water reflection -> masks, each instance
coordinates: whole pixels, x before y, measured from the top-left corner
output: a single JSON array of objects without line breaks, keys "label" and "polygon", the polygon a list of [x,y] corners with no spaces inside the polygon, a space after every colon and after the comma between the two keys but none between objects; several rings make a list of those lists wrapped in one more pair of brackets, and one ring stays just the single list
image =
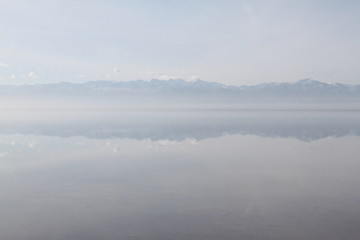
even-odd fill
[{"label": "water reflection", "polygon": [[111,138],[126,138],[139,140],[143,139],[181,141],[188,139],[202,140],[227,135],[255,135],[273,138],[294,138],[304,141],[310,141],[328,137],[339,137],[352,135],[360,136],[360,112],[332,112],[298,111],[250,112],[252,111],[204,112],[148,111],[142,112],[121,111],[95,112],[40,112],[2,113],[0,124],[0,134],[13,134],[36,135],[67,137],[79,136],[102,139]]},{"label": "water reflection", "polygon": [[250,240],[267,239],[320,240],[357,239],[360,234],[360,194],[358,190],[360,183],[359,138],[359,113],[283,113],[175,113],[96,113],[82,112],[78,113],[54,112],[45,114],[15,113],[2,115],[0,145],[0,239],[26,240],[118,240],[199,239]]}]

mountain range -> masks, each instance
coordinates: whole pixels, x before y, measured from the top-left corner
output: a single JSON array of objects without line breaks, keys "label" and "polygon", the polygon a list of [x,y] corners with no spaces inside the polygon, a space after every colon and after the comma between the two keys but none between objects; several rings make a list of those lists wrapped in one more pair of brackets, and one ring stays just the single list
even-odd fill
[{"label": "mountain range", "polygon": [[305,79],[296,82],[274,83],[266,83],[250,86],[243,85],[237,86],[199,80],[189,82],[181,79],[163,80],[153,79],[149,81],[140,80],[115,82],[111,81],[93,81],[82,83],[69,83],[65,82],[44,84],[25,85],[17,86],[0,86],[0,95],[9,97],[40,96],[49,96],[62,98],[77,97],[90,98],[99,97],[103,99],[107,98],[119,103],[150,104],[166,103],[167,104],[226,104],[273,103],[286,104],[291,103],[312,104],[335,103],[360,103],[360,85],[353,85],[337,83],[326,83],[315,80]]}]

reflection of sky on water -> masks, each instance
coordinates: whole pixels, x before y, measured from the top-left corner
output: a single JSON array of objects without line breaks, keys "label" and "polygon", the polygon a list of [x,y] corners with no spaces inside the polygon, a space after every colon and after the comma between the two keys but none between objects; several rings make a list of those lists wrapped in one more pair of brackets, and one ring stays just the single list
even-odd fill
[{"label": "reflection of sky on water", "polygon": [[[358,162],[360,138],[350,131],[343,137],[325,137],[311,142],[296,138],[269,137],[228,133],[218,136],[212,132],[222,122],[235,126],[239,119],[238,115],[205,121],[201,114],[194,123],[197,127],[210,127],[207,135],[199,141],[194,137],[177,140],[177,131],[158,140],[147,137],[140,140],[130,137],[89,137],[84,134],[64,136],[60,134],[46,134],[51,129],[58,129],[54,133],[68,131],[75,126],[81,126],[81,119],[86,119],[82,133],[125,125],[110,125],[108,120],[82,117],[61,119],[56,114],[50,122],[49,117],[42,119],[48,129],[42,133],[39,126],[27,132],[23,130],[38,123],[37,119],[18,119],[8,124],[6,129],[19,130],[17,134],[8,132],[0,136],[0,190],[1,194],[0,239],[70,240],[127,239],[223,239],[227,240],[244,239],[304,239],[315,240],[355,239],[359,234],[359,204],[360,162]],[[167,116],[179,122],[166,123],[172,128],[179,124],[190,128],[180,128],[196,131],[191,126],[192,117]],[[353,129],[356,118],[332,117],[343,120],[336,125],[343,129]],[[143,128],[157,131],[161,128],[155,117]],[[140,126],[141,118],[132,123],[128,121],[131,126]],[[122,117],[116,117],[112,123],[121,122]],[[193,132],[188,130],[187,136],[192,136]]]}]

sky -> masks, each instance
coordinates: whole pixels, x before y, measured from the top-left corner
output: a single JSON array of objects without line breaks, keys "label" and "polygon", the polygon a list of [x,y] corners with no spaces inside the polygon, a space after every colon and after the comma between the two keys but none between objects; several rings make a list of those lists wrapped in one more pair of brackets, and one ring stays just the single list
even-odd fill
[{"label": "sky", "polygon": [[181,78],[190,81],[198,79],[236,85],[251,85],[267,82],[291,82],[306,78],[329,82],[360,84],[360,1],[354,0],[231,0],[214,1],[210,0],[126,0],[0,0],[0,84],[26,84],[60,82],[81,82],[97,80],[119,81]]}]

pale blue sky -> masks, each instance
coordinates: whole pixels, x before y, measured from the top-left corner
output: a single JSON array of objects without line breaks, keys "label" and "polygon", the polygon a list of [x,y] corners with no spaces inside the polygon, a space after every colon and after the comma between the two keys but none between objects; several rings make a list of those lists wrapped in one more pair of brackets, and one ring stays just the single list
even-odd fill
[{"label": "pale blue sky", "polygon": [[202,0],[180,1],[162,0],[117,0],[0,0],[0,84],[16,84],[65,81],[72,82],[82,82],[92,80],[122,80],[183,78],[187,80],[198,78],[230,84],[255,84],[263,82],[277,82],[294,81],[305,78],[311,78],[327,82],[360,83],[360,1],[309,0],[239,1],[224,0],[220,1]]}]

